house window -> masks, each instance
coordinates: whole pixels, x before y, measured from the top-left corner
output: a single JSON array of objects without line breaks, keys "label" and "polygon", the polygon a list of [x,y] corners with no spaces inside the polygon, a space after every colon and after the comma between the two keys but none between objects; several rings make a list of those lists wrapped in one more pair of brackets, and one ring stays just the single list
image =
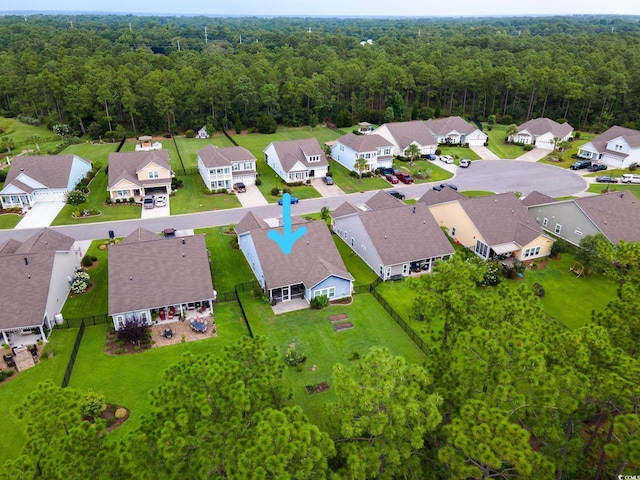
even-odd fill
[{"label": "house window", "polygon": [[385,148],[384,151],[384,155],[390,155],[391,153],[391,149],[389,148]]},{"label": "house window", "polygon": [[452,237],[455,237],[456,233],[456,228],[454,227],[452,227],[451,232]]},{"label": "house window", "polygon": [[555,226],[555,230],[554,230],[556,234],[560,234],[562,227],[562,225],[560,224],[556,224]]},{"label": "house window", "polygon": [[119,190],[115,192],[118,197],[128,197],[130,192],[128,191],[130,190]]},{"label": "house window", "polygon": [[215,175],[215,169],[210,169],[209,171],[209,175],[211,176]]},{"label": "house window", "polygon": [[241,167],[239,163],[233,163],[232,166],[232,170],[234,171],[238,171],[242,168],[239,167]]},{"label": "house window", "polygon": [[379,266],[379,275],[382,277],[384,277],[384,267],[381,263]]},{"label": "house window", "polygon": [[157,171],[148,171],[149,179],[154,179],[159,178],[159,172]]},{"label": "house window", "polygon": [[487,257],[488,247],[487,245],[478,240],[476,240],[475,251],[478,255],[484,258],[486,258]]},{"label": "house window", "polygon": [[371,154],[370,153],[366,153],[365,156],[366,159],[370,159],[371,158]]},{"label": "house window", "polygon": [[546,227],[548,224],[548,218],[544,218],[542,223],[543,227]]},{"label": "house window", "polygon": [[524,252],[524,256],[525,258],[539,255],[540,251],[540,247],[533,247],[526,249]]},{"label": "house window", "polygon": [[344,151],[344,145],[341,144],[340,147],[340,151]]},{"label": "house window", "polygon": [[309,162],[316,162],[320,161],[320,156],[318,155],[312,155],[314,156],[309,156],[308,159]]},{"label": "house window", "polygon": [[351,241],[351,246],[352,248],[355,247],[355,240],[352,236]]},{"label": "house window", "polygon": [[389,278],[391,275],[391,267],[386,267],[386,278]]},{"label": "house window", "polygon": [[623,148],[622,145],[618,144],[617,143],[614,147],[615,151],[622,151]]},{"label": "house window", "polygon": [[402,274],[407,276],[409,268],[408,270],[409,265],[407,264],[403,264],[402,270]]},{"label": "house window", "polygon": [[581,228],[576,228],[574,233],[578,236],[582,236],[583,234],[580,229]]},{"label": "house window", "polygon": [[244,170],[251,170],[252,168],[252,162],[248,161],[250,162],[244,162]]},{"label": "house window", "polygon": [[217,168],[219,169],[216,169],[216,174],[218,175],[222,175],[224,172],[225,171],[221,168]]},{"label": "house window", "polygon": [[361,248],[362,250],[366,251],[366,244],[363,242],[362,241]]},{"label": "house window", "polygon": [[314,290],[314,297],[315,297],[323,295],[328,296],[326,297],[331,298],[335,297],[335,287],[329,287],[327,288]]}]

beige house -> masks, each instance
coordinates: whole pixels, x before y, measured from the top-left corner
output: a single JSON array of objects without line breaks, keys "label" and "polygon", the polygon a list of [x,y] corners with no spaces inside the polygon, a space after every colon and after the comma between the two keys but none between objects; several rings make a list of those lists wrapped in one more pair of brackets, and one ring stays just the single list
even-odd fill
[{"label": "beige house", "polygon": [[171,190],[171,180],[174,175],[170,167],[169,153],[165,150],[147,151],[141,151],[137,152],[109,153],[109,176],[108,189],[111,200],[135,198],[137,202],[146,194],[169,194]]},{"label": "beige house", "polygon": [[523,261],[550,255],[553,239],[545,234],[543,230],[528,213],[527,209],[512,192],[483,197],[470,198],[446,188],[440,192],[432,190],[419,199],[417,203],[425,203],[440,226],[446,228],[447,234],[458,243],[471,249],[483,259],[495,259],[502,256],[510,256]]}]

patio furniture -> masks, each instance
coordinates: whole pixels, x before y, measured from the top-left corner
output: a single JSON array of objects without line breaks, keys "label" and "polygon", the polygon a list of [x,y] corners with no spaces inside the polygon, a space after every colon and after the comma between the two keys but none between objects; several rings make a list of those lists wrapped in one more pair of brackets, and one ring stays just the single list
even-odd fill
[{"label": "patio furniture", "polygon": [[192,329],[198,333],[203,333],[207,330],[207,325],[205,321],[201,320],[192,320],[190,323]]},{"label": "patio furniture", "polygon": [[3,356],[4,360],[8,367],[15,367],[16,365],[12,355],[10,354],[4,354]]},{"label": "patio furniture", "polygon": [[169,319],[173,319],[175,315],[175,309],[172,305],[170,308],[169,306],[169,312],[168,317]]},{"label": "patio furniture", "polygon": [[172,338],[173,334],[173,333],[172,329],[169,328],[164,330],[163,336],[166,338]]},{"label": "patio furniture", "polygon": [[161,309],[159,312],[159,317],[161,321],[164,321],[166,318],[166,314],[164,309]]}]

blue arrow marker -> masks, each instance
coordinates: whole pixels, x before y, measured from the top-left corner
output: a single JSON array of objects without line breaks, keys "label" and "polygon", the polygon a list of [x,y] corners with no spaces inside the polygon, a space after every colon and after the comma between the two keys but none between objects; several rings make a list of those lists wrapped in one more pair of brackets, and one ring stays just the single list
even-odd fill
[{"label": "blue arrow marker", "polygon": [[293,232],[292,230],[290,194],[285,192],[282,199],[283,213],[283,221],[284,225],[282,234],[275,230],[269,230],[267,233],[268,238],[276,242],[284,254],[288,255],[292,250],[294,243],[306,233],[306,227],[302,226]]}]

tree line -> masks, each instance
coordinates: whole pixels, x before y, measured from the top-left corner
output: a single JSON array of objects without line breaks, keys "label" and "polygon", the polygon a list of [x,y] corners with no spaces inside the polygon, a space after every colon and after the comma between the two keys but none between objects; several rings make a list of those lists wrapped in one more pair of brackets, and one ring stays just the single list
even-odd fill
[{"label": "tree line", "polygon": [[[208,125],[213,130],[238,124],[253,129],[264,115],[286,125],[367,121],[374,123],[457,115],[483,120],[494,114],[505,125],[541,116],[568,120],[575,128],[603,130],[614,124],[637,127],[640,89],[636,73],[640,65],[640,25],[634,16],[459,19],[395,19],[243,18],[31,15],[0,17],[0,115],[35,119],[46,124],[69,123],[78,135],[88,133],[94,136],[116,131],[136,134],[186,131]],[[365,39],[373,39],[373,44],[360,45]]]},{"label": "tree line", "polygon": [[568,330],[549,322],[536,295],[526,285],[507,285],[496,278],[493,267],[474,256],[457,255],[446,262],[436,262],[434,274],[415,278],[413,316],[424,321],[425,331],[431,332],[430,349],[422,365],[411,364],[379,347],[348,365],[335,364],[331,384],[336,400],[327,404],[323,427],[310,423],[300,408],[292,404],[290,387],[283,382],[284,358],[264,337],[244,338],[220,355],[189,355],[167,369],[160,384],[150,394],[151,409],[128,434],[111,438],[100,415],[105,397],[45,383],[11,411],[26,424],[27,444],[19,458],[6,462],[0,471],[0,478],[95,479],[245,478],[438,479],[604,479],[633,474],[640,469],[639,364],[637,354],[640,243],[611,246],[597,237],[585,243],[592,268],[621,281],[618,295],[582,329]]}]

